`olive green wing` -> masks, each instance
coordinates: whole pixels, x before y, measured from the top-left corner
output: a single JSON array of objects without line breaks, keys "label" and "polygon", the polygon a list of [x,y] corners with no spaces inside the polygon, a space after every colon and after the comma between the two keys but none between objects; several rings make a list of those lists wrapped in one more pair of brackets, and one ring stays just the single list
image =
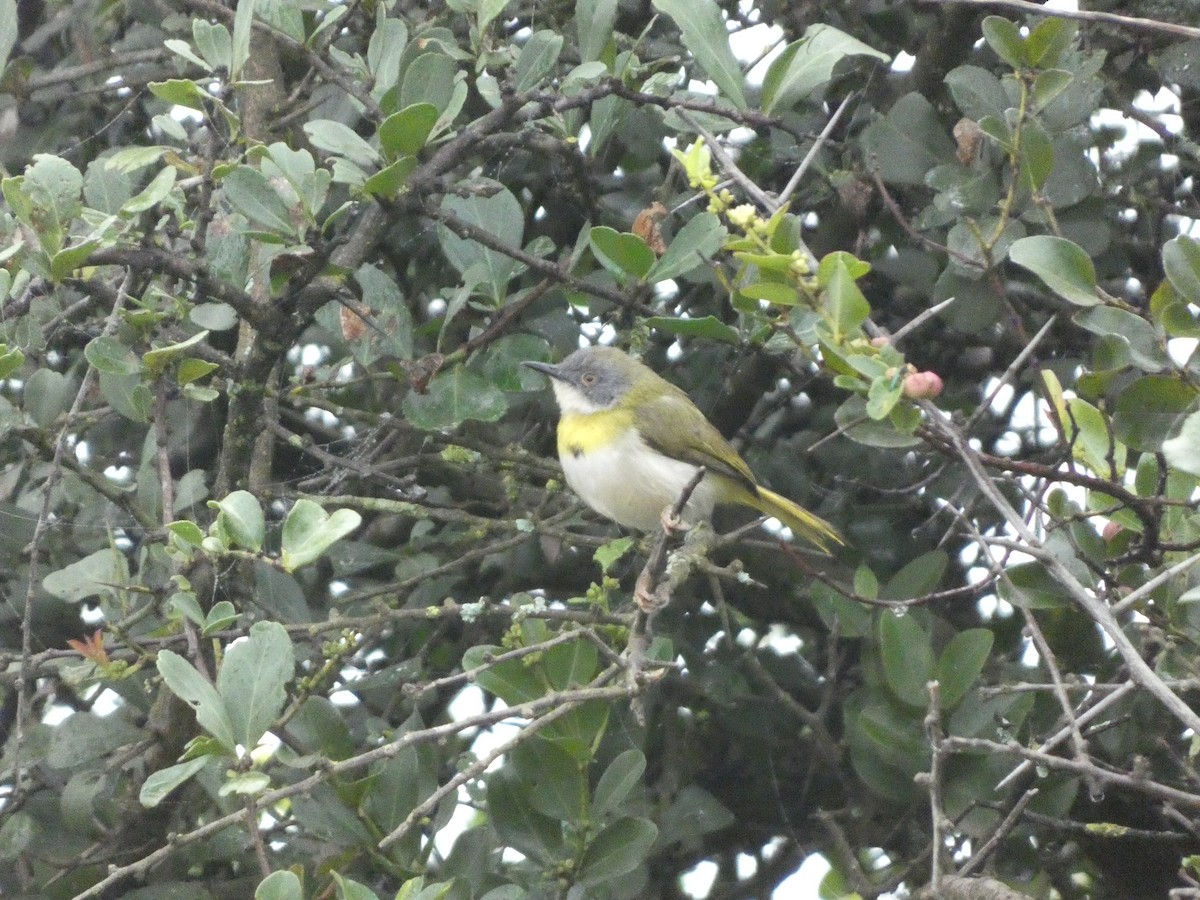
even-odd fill
[{"label": "olive green wing", "polygon": [[756,490],[756,483],[750,469],[737,452],[684,393],[672,391],[640,404],[634,412],[635,424],[647,444],[666,456],[698,466],[704,466],[708,471],[725,475],[744,485],[753,494]]}]

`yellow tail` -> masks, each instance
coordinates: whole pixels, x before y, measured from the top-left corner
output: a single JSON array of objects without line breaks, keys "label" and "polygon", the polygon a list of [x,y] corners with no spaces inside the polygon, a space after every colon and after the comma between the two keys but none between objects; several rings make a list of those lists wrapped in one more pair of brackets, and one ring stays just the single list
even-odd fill
[{"label": "yellow tail", "polygon": [[742,501],[765,514],[777,518],[791,529],[793,533],[815,545],[824,553],[830,554],[830,544],[843,545],[844,540],[833,526],[789,499],[758,485],[756,496],[748,492]]}]

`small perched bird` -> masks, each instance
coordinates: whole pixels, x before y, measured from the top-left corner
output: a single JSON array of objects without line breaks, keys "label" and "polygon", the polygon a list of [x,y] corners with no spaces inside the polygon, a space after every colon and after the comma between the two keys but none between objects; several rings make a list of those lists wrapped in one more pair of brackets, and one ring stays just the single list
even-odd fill
[{"label": "small perched bird", "polygon": [[759,485],[746,463],[684,392],[617,348],[591,347],[578,350],[557,365],[530,361],[523,364],[549,376],[561,414],[557,432],[558,453],[568,485],[594,510],[625,527],[645,531],[656,529],[701,466],[707,471],[684,509],[683,520],[709,519],[716,503],[745,505],[780,520],[796,534],[825,551],[843,540],[831,525],[790,500]]}]

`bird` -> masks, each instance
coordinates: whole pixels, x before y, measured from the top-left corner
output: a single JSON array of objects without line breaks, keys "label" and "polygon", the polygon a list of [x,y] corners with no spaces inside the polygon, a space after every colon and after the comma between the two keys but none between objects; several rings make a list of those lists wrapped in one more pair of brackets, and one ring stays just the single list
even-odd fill
[{"label": "bird", "polygon": [[831,546],[845,543],[833,526],[791,500],[760,485],[745,461],[683,391],[617,347],[591,346],[576,350],[558,364],[527,360],[522,364],[549,377],[560,413],[557,431],[557,449],[567,483],[590,508],[625,528],[647,532],[669,524],[669,512],[701,466],[706,470],[680,516],[685,524],[709,519],[715,505],[732,504],[750,507],[783,523],[794,533],[828,554]]}]

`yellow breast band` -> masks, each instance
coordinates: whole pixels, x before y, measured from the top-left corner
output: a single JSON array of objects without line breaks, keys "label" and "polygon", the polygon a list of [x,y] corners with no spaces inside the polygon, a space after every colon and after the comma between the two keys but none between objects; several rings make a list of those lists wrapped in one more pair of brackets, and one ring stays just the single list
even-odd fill
[{"label": "yellow breast band", "polygon": [[633,416],[630,411],[617,409],[587,414],[566,414],[560,420],[557,432],[558,449],[560,456],[572,456],[577,458],[598,448],[603,447],[618,439],[623,432],[633,426]]}]

